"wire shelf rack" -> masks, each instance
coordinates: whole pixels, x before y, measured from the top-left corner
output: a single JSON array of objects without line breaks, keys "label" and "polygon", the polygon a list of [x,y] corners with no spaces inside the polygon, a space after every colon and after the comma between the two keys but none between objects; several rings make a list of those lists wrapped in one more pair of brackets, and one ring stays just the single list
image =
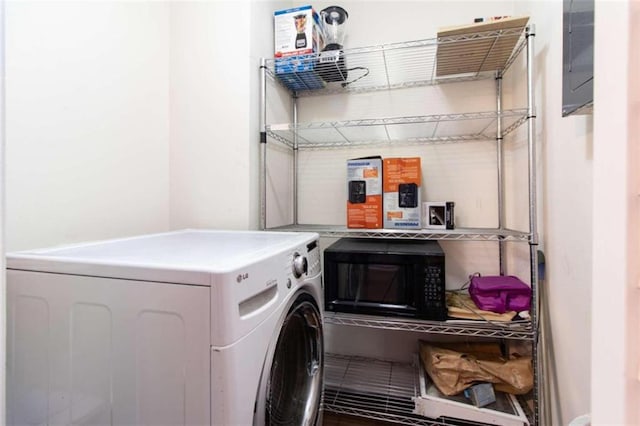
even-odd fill
[{"label": "wire shelf rack", "polygon": [[325,370],[324,409],[334,413],[355,415],[368,418],[406,424],[407,418],[415,418],[416,424],[433,424],[429,420],[413,415],[414,405],[413,399],[419,390],[418,376],[414,365],[332,354],[325,354]]},{"label": "wire shelf rack", "polygon": [[480,141],[491,141],[496,139],[496,133],[499,119],[502,119],[503,136],[508,134],[526,121],[529,112],[525,109],[504,110],[500,113],[494,111],[469,113],[353,120],[291,124],[291,123],[266,125],[267,135],[293,149],[297,135],[297,148],[304,149],[359,146],[381,144]]},{"label": "wire shelf rack", "polygon": [[530,340],[535,338],[535,331],[530,320],[499,323],[492,323],[481,321],[465,321],[461,320],[433,321],[414,319],[407,319],[343,313],[325,312],[323,321],[328,324],[346,325],[390,330],[424,332],[422,333],[491,338],[506,338],[516,340]]},{"label": "wire shelf rack", "polygon": [[417,364],[378,360],[369,358],[332,354],[325,354],[324,399],[323,406],[325,411],[340,414],[351,415],[376,420],[407,425],[448,425],[471,426],[485,424],[459,419],[432,419],[414,414],[415,405],[414,400],[420,393],[418,368]]},{"label": "wire shelf rack", "polygon": [[379,238],[384,239],[389,238],[393,239],[397,238],[421,240],[446,240],[469,241],[495,241],[518,242],[527,242],[531,241],[531,235],[527,232],[508,229],[480,228],[459,228],[451,230],[438,230],[424,229],[406,230],[384,229],[353,229],[338,225],[298,224],[267,228],[273,231],[300,232],[315,232],[324,237],[337,238],[347,237],[360,238]]},{"label": "wire shelf rack", "polygon": [[[318,53],[288,58],[267,59],[265,66],[268,74],[299,96],[308,96],[352,92],[367,92],[493,78],[496,71],[506,72],[525,44],[525,25],[518,22],[515,27],[496,30],[452,35],[430,39],[378,45],[358,48],[344,49],[341,54],[346,62],[347,75],[337,67],[322,69],[320,63],[323,53]],[[477,60],[469,67],[469,55],[465,54],[461,61],[460,48],[467,52],[472,51]]]}]

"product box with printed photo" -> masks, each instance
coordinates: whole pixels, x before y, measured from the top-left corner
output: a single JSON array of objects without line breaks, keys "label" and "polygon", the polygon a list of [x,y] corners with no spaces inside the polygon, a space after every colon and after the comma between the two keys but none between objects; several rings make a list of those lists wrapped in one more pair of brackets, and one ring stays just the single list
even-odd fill
[{"label": "product box with printed photo", "polygon": [[392,158],[384,159],[383,194],[384,220],[384,228],[395,229],[421,229],[421,160],[418,156],[410,158]]},{"label": "product box with printed photo", "polygon": [[360,228],[371,229],[382,228],[383,220],[382,192],[383,166],[381,157],[375,156],[347,160],[347,189],[348,193],[347,206],[347,228]]}]

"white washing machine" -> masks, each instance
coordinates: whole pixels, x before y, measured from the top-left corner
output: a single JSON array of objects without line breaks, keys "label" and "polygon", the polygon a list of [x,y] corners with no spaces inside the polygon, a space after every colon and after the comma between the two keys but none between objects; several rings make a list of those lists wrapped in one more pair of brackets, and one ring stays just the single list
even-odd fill
[{"label": "white washing machine", "polygon": [[317,233],[188,230],[11,254],[7,256],[8,318],[7,421],[13,425],[75,424],[148,425],[313,425],[321,423],[323,347],[321,269]]}]

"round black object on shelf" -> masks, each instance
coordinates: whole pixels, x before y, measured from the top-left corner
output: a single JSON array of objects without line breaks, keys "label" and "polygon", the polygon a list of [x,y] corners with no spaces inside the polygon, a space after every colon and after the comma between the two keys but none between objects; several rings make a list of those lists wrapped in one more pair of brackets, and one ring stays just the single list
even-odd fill
[{"label": "round black object on shelf", "polygon": [[325,13],[324,17],[326,24],[339,24],[337,25],[343,24],[348,17],[348,12],[341,7],[337,6],[329,6],[321,11],[321,15],[323,12]]}]

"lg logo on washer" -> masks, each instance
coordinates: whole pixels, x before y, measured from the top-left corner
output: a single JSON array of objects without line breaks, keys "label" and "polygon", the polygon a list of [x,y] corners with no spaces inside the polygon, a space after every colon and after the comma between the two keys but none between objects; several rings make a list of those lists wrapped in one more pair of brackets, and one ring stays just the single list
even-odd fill
[{"label": "lg logo on washer", "polygon": [[243,280],[248,279],[249,275],[248,273],[241,273],[243,274],[238,274],[238,276],[236,278],[237,283],[241,283]]}]

